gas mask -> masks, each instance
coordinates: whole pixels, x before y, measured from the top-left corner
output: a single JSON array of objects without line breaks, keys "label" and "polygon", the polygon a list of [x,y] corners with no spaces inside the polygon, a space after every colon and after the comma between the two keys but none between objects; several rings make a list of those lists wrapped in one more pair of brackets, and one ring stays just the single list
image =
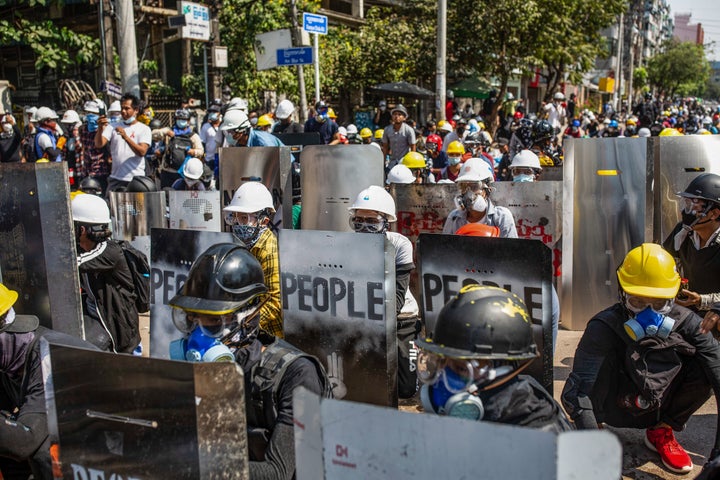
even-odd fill
[{"label": "gas mask", "polygon": [[667,338],[674,326],[675,320],[666,315],[672,308],[673,300],[655,299],[651,303],[647,303],[638,299],[642,297],[635,297],[627,296],[625,299],[625,306],[630,312],[634,313],[634,317],[627,320],[624,324],[625,331],[633,340],[637,341],[648,336],[656,336],[663,339]]},{"label": "gas mask", "polygon": [[[216,338],[205,334],[202,328],[198,326],[191,333],[187,339],[183,339],[185,343],[184,354],[181,359],[193,362],[210,362],[229,361],[231,362],[235,360],[234,356],[228,347],[222,343]],[[172,345],[171,348],[171,358],[176,359],[172,355]]]},{"label": "gas mask", "polygon": [[461,209],[466,211],[471,210],[478,212],[486,212],[488,205],[487,201],[481,193],[468,189],[463,195],[458,195],[455,199],[455,204],[458,209]]}]

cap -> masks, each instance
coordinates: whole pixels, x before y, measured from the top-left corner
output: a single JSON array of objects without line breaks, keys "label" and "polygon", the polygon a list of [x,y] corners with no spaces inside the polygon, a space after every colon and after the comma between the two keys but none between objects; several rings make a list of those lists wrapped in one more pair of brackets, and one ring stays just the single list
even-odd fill
[{"label": "cap", "polygon": [[398,104],[392,109],[391,114],[393,114],[396,112],[402,113],[406,118],[408,115],[407,111],[403,105],[402,104]]}]

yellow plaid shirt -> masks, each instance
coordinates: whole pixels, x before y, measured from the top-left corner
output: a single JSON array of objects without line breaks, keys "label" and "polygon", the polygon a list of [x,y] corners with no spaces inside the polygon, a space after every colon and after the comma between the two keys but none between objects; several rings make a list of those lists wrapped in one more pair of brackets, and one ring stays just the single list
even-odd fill
[{"label": "yellow plaid shirt", "polygon": [[258,240],[250,250],[260,263],[262,267],[269,297],[263,306],[260,311],[260,327],[270,333],[281,338],[284,336],[279,273],[279,255],[277,239],[270,229],[265,229],[261,234]]}]

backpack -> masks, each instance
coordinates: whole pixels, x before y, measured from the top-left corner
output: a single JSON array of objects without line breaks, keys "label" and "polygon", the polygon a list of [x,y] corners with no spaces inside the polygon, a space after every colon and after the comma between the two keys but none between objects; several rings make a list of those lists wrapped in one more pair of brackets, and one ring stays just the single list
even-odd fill
[{"label": "backpack", "polygon": [[126,241],[117,241],[122,249],[133,280],[134,292],[136,296],[135,303],[138,313],[145,313],[149,311],[150,307],[150,267],[146,255]]},{"label": "backpack", "polygon": [[37,158],[35,147],[35,139],[37,131],[29,134],[24,137],[22,143],[22,150],[24,158],[27,163],[32,163],[36,162]]},{"label": "backpack", "polygon": [[168,141],[165,152],[165,161],[167,166],[178,171],[185,161],[188,147],[193,149],[193,144],[190,138],[190,135],[175,135]]}]

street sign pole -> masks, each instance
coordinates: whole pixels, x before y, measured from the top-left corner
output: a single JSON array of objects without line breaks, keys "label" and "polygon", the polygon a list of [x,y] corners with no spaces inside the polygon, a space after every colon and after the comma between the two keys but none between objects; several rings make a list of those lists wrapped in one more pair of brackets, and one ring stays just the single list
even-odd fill
[{"label": "street sign pole", "polygon": [[320,100],[320,69],[319,46],[319,34],[314,32],[314,40],[315,62],[315,97],[316,105]]}]

